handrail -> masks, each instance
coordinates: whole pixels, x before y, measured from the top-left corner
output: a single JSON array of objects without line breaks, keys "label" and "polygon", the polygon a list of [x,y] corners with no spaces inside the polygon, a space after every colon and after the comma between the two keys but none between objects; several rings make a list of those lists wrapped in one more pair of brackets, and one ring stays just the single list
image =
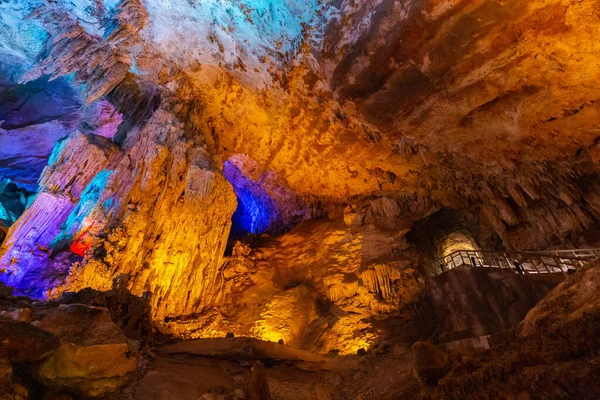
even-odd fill
[{"label": "handrail", "polygon": [[509,252],[474,250],[457,250],[450,254],[437,260],[429,265],[426,272],[431,276],[436,276],[457,267],[464,266],[505,269],[509,269],[521,274],[560,273],[569,273],[579,268],[589,261],[600,257],[600,248],[593,249],[552,250],[542,251],[531,251]]},{"label": "handrail", "polygon": [[537,254],[542,253],[561,253],[576,252],[585,251],[600,252],[600,248],[586,248],[582,249],[565,249],[547,250],[543,250],[523,251],[519,251],[519,253]]}]

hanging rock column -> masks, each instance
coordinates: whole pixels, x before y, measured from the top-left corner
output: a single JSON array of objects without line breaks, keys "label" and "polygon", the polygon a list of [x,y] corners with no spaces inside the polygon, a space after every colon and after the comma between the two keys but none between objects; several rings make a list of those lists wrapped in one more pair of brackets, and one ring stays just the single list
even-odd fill
[{"label": "hanging rock column", "polygon": [[[82,186],[81,193],[72,204],[58,215],[53,215],[55,230],[48,235],[49,252],[70,248],[71,254],[82,254],[84,259],[71,265],[68,273],[61,277],[61,284],[53,283],[53,290],[46,293],[52,296],[89,287],[100,290],[110,290],[114,278],[122,274],[128,275],[127,287],[136,295],[150,293],[153,318],[162,320],[198,313],[214,298],[219,269],[237,202],[232,188],[219,171],[213,167],[197,138],[186,137],[183,126],[172,113],[158,108],[146,124],[129,132],[121,149],[114,149],[91,174],[65,175],[76,178],[65,187]],[[74,138],[69,138],[62,146],[53,164],[48,167],[44,174],[45,188],[55,188],[51,193],[60,198],[69,197],[61,183],[64,179],[62,172],[66,164],[79,166],[82,171],[87,171],[90,155],[81,150],[68,157],[61,156],[70,151]],[[30,222],[30,211],[41,207],[37,203],[46,196],[38,196],[33,205],[16,224],[7,242],[6,253],[0,262],[15,271],[21,271],[20,263],[11,263],[12,249],[35,246],[40,241],[30,239],[19,227]],[[38,283],[31,279],[28,284],[48,289],[48,282]],[[40,274],[51,265],[43,260],[37,270]]]}]

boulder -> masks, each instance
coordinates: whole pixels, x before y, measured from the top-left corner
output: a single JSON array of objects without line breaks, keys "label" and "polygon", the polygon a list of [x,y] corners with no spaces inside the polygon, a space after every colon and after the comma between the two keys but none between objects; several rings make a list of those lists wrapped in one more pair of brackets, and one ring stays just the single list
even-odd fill
[{"label": "boulder", "polygon": [[433,387],[437,386],[438,381],[446,375],[448,371],[448,358],[434,346],[427,342],[417,342],[412,345],[412,352],[414,359],[414,371],[415,375],[422,387]]},{"label": "boulder", "polygon": [[591,263],[578,271],[556,287],[541,301],[529,311],[524,319],[519,325],[518,332],[520,337],[525,337],[537,333],[557,330],[572,322],[579,320],[585,315],[600,309],[600,260]]},{"label": "boulder", "polygon": [[47,311],[37,326],[52,333],[61,339],[60,347],[52,356],[43,361],[35,372],[36,378],[42,383],[54,389],[68,391],[86,396],[101,396],[114,391],[130,381],[137,367],[138,355],[130,351],[127,338],[111,319],[108,309],[77,304],[63,305]]},{"label": "boulder", "polygon": [[152,329],[150,319],[150,306],[147,298],[138,297],[130,293],[126,287],[127,276],[121,275],[113,280],[113,289],[103,292],[89,288],[84,289],[75,293],[72,292],[63,294],[59,300],[61,303],[70,304],[84,304],[90,306],[104,307],[109,310],[112,321],[116,323],[126,336],[131,339],[145,342],[150,335]]},{"label": "boulder", "polygon": [[52,334],[28,323],[9,319],[0,319],[0,358],[5,358],[13,362],[33,361],[39,360],[52,354],[59,346],[59,340]]}]

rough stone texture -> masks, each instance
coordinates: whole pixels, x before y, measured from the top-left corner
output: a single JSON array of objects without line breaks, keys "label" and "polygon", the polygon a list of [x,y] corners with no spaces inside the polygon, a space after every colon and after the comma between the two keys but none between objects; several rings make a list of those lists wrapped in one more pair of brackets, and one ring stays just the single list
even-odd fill
[{"label": "rough stone texture", "polygon": [[32,193],[18,187],[14,183],[7,179],[0,178],[0,230],[3,230],[0,234],[0,244],[3,241],[7,228],[14,223],[23,212],[31,199]]},{"label": "rough stone texture", "polygon": [[249,400],[270,400],[271,396],[268,383],[268,379],[266,371],[264,365],[259,361],[255,361],[252,366],[249,380],[247,388],[248,396]]},{"label": "rough stone texture", "polygon": [[282,339],[284,343],[293,345],[299,341],[296,340],[307,329],[308,325],[317,318],[317,308],[315,300],[313,296],[305,286],[297,286],[297,287],[284,291],[270,298],[265,305],[260,315],[253,328],[253,332],[256,337],[276,342]]},{"label": "rough stone texture", "polygon": [[13,373],[12,366],[9,360],[4,358],[0,358],[0,396],[8,396],[12,392],[13,380]]},{"label": "rough stone texture", "polygon": [[587,315],[591,315],[600,309],[600,262],[596,261],[591,263],[580,270],[564,282],[560,284],[549,293],[533,308],[527,314],[525,318],[519,325],[519,335],[525,337],[540,332],[551,330],[560,330],[563,326],[579,319]]},{"label": "rough stone texture", "polygon": [[411,346],[414,359],[414,369],[416,377],[422,385],[432,387],[436,386],[439,380],[447,373],[449,368],[447,356],[442,353],[434,346],[427,342],[416,342]]},{"label": "rough stone texture", "polygon": [[[98,188],[92,187],[85,190],[89,181],[102,170],[108,155],[115,148],[105,140],[97,142],[93,137],[75,133],[70,139],[59,142],[50,160],[50,165],[44,169],[44,173],[40,180],[40,191],[32,204],[21,217],[18,224],[12,226],[3,246],[0,250],[0,268],[4,270],[6,276],[3,280],[34,297],[42,297],[51,289],[57,287],[68,272],[71,262],[60,263],[61,259],[54,257],[65,245],[56,242],[66,221],[74,210],[83,192],[87,193]],[[81,168],[83,164],[87,168]]]},{"label": "rough stone texture", "polygon": [[37,324],[41,328],[52,333],[62,340],[57,351],[39,365],[35,373],[36,378],[46,385],[58,389],[64,389],[87,396],[99,396],[112,392],[130,381],[137,367],[138,356],[130,350],[127,339],[121,330],[112,322],[107,309],[75,304],[71,305],[61,305],[56,308],[47,310]]},{"label": "rough stone texture", "polygon": [[[527,319],[531,322],[523,324],[527,336],[516,338],[502,347],[478,354],[467,360],[455,361],[452,369],[447,376],[439,381],[437,388],[424,394],[424,399],[479,399],[492,396],[498,398],[573,398],[592,399],[600,396],[600,383],[598,379],[598,373],[600,341],[600,314],[597,308],[580,313],[576,312],[580,307],[578,291],[572,289],[576,287],[586,286],[589,282],[598,285],[598,263],[594,263],[588,269],[577,272],[549,293],[548,297],[530,311]],[[535,317],[547,315],[547,307],[550,302],[555,305],[553,316],[545,320],[551,323],[540,323],[536,325],[534,321],[545,321]],[[565,302],[568,307],[561,307],[556,301]]]},{"label": "rough stone texture", "polygon": [[[247,243],[238,242],[225,262],[218,285],[221,294],[214,304],[219,308],[207,311],[196,319],[170,325],[172,329],[196,337],[224,337],[227,332],[234,332],[236,336],[252,336],[275,341],[283,339],[285,343],[321,353],[335,352],[354,355],[359,348],[369,349],[380,337],[411,342],[430,333],[429,319],[425,319],[424,294],[424,279],[415,269],[415,261],[408,258],[415,252],[393,232],[383,232],[370,225],[350,227],[340,221],[305,221],[280,237],[263,238],[251,248]],[[405,258],[397,255],[396,246],[407,246]],[[378,254],[379,263],[372,263],[373,254]],[[310,295],[303,287],[311,288]]]},{"label": "rough stone texture", "polygon": [[0,299],[5,300],[3,299],[11,298],[14,290],[14,288],[6,285],[2,282],[0,282]]},{"label": "rough stone texture", "polygon": [[314,399],[317,400],[332,400],[333,398],[332,396],[326,388],[319,384],[318,383],[315,387],[315,394]]},{"label": "rough stone texture", "polygon": [[427,293],[433,304],[433,318],[437,327],[436,334],[440,342],[445,342],[496,333],[515,328],[533,306],[554,288],[564,278],[561,273],[556,276],[522,276],[512,271],[493,270],[481,268],[459,267],[438,276],[428,282]]},{"label": "rough stone texture", "polygon": [[11,320],[0,318],[0,358],[6,358],[13,362],[32,361],[41,359],[54,353],[59,346],[59,341],[55,336],[48,332],[25,322]]},{"label": "rough stone texture", "polygon": [[140,341],[144,343],[148,340],[152,330],[150,316],[151,313],[148,300],[133,295],[126,290],[126,277],[122,276],[115,279],[113,287],[110,291],[102,292],[87,288],[75,293],[68,292],[56,300],[64,304],[84,304],[90,306],[108,308],[112,320],[123,332],[130,339]]},{"label": "rough stone texture", "polygon": [[[69,138],[58,142],[40,179],[37,198],[11,228],[0,252],[0,278],[35,298],[56,297],[69,290],[109,290],[115,277],[128,275],[125,285],[134,295],[149,297],[153,321],[161,328],[201,336],[220,336],[228,332],[250,334],[266,306],[274,308],[288,290],[301,285],[313,288],[318,297],[316,318],[297,335],[316,351],[353,354],[387,335],[413,341],[432,331],[417,266],[422,254],[403,239],[415,222],[440,209],[453,209],[467,221],[482,247],[532,249],[593,244],[591,232],[600,219],[598,111],[600,13],[597,2],[561,0],[488,0],[228,1],[88,0],[35,1],[0,4],[0,82],[16,95],[0,128],[0,170],[32,186],[53,142],[69,132]],[[451,331],[469,329],[471,334],[512,327],[539,297],[514,297],[530,293],[509,277],[505,288],[493,273],[481,278],[473,271],[474,292],[465,292],[464,281],[451,282],[432,296],[455,320],[440,322]],[[265,243],[252,249],[236,244],[231,258],[223,258],[238,196],[250,232],[286,230],[301,219],[328,214],[332,222],[305,224],[278,238],[253,238]],[[60,90],[43,77],[63,78],[78,95],[73,104],[84,104],[85,126],[72,127],[70,106],[55,113],[45,89]],[[16,82],[30,81],[29,91]]]},{"label": "rough stone texture", "polygon": [[[537,248],[572,240],[594,224],[599,214],[596,127],[598,119],[596,96],[598,44],[593,35],[599,24],[596,4],[587,2],[512,0],[502,4],[490,1],[358,1],[353,3],[298,1],[270,6],[259,0],[233,4],[211,1],[200,7],[193,1],[166,6],[159,2],[124,1],[118,4],[84,1],[86,8],[62,0],[48,4],[11,5],[6,14],[4,48],[19,54],[25,65],[31,65],[44,38],[51,38],[46,53],[25,78],[31,79],[46,73],[57,76],[74,73],[76,80],[86,82],[82,95],[88,103],[107,95],[111,97],[134,81],[160,87],[165,97],[176,96],[169,109],[202,133],[208,149],[221,163],[240,153],[256,164],[254,177],[273,172],[291,190],[305,198],[344,201],[351,196],[391,196],[406,204],[420,197],[447,207],[470,211],[480,224],[501,237],[505,246]],[[141,111],[134,105],[128,108],[131,115]],[[32,20],[20,22],[30,10]]]},{"label": "rough stone texture", "polygon": [[76,93],[65,80],[61,78],[53,81],[43,78],[24,85],[4,85],[0,82],[0,177],[8,178],[21,187],[34,192],[37,188],[37,181],[51,153],[55,143],[61,138],[69,134],[76,128],[80,118],[78,111],[79,104]]},{"label": "rough stone texture", "polygon": [[472,237],[468,231],[457,231],[451,233],[441,240],[439,244],[439,248],[438,253],[440,258],[447,256],[458,250],[481,250]]},{"label": "rough stone texture", "polygon": [[[60,143],[40,181],[41,192],[32,205],[11,230],[0,263],[8,269],[8,281],[18,288],[25,288],[39,297],[58,294],[65,290],[74,291],[88,287],[109,291],[114,277],[124,273],[130,276],[127,285],[132,293],[139,296],[151,291],[152,316],[157,319],[193,314],[202,310],[213,298],[217,274],[236,203],[232,189],[219,172],[213,170],[197,139],[187,139],[182,125],[177,122],[172,114],[158,110],[147,124],[129,135],[124,145],[127,151],[121,151],[105,139],[78,133]],[[80,262],[51,273],[49,254],[55,255],[69,246],[71,251],[86,257]]]}]

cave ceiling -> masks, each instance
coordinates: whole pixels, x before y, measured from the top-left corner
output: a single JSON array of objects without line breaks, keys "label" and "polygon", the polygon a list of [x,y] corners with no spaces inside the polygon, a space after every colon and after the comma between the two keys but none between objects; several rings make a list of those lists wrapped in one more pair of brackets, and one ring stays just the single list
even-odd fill
[{"label": "cave ceiling", "polygon": [[[594,218],[600,197],[589,183],[597,181],[600,58],[600,5],[595,1],[383,0],[376,1],[258,0],[196,0],[8,1],[0,4],[0,68],[4,88],[50,78],[66,82],[78,96],[77,100],[64,101],[71,93],[55,95],[63,108],[78,107],[80,113],[43,121],[61,121],[61,128],[25,129],[5,120],[0,132],[12,136],[13,160],[18,160],[20,149],[14,142],[31,143],[31,135],[46,135],[50,144],[40,146],[39,155],[45,161],[57,136],[90,119],[91,109],[110,106],[121,124],[114,138],[126,142],[128,127],[143,124],[149,115],[145,110],[158,104],[184,122],[186,134],[202,145],[218,169],[233,157],[248,160],[236,166],[253,180],[265,179],[266,174],[307,203],[390,196],[408,204],[407,209],[421,216],[441,207],[478,209],[481,215],[502,236],[508,228],[539,214],[536,201],[561,205],[579,226]],[[39,175],[40,166],[34,171],[12,173],[13,180],[19,174]],[[9,177],[16,161],[2,166]],[[29,145],[22,157],[35,157]]]}]

